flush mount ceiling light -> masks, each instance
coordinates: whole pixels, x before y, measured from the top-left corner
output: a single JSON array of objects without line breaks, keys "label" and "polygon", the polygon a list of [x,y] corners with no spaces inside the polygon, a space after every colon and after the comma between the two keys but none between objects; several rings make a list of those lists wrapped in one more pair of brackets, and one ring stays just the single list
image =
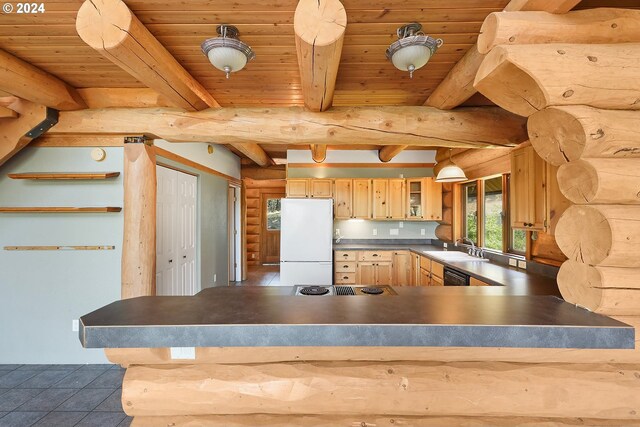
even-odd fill
[{"label": "flush mount ceiling light", "polygon": [[463,170],[454,163],[451,158],[451,149],[449,149],[449,164],[443,167],[439,172],[434,182],[455,182],[466,181],[467,178]]},{"label": "flush mount ceiling light", "polygon": [[408,71],[411,79],[414,71],[426,65],[431,57],[443,43],[443,39],[435,39],[421,32],[422,25],[418,23],[410,23],[397,29],[398,40],[391,44],[386,51],[386,56],[393,64],[397,68],[402,71]]},{"label": "flush mount ceiling light", "polygon": [[201,45],[202,52],[207,56],[212,65],[226,74],[227,80],[231,73],[243,69],[247,62],[255,58],[255,54],[249,46],[238,39],[239,34],[238,29],[234,26],[223,24],[217,27],[216,31],[219,37],[207,39]]}]

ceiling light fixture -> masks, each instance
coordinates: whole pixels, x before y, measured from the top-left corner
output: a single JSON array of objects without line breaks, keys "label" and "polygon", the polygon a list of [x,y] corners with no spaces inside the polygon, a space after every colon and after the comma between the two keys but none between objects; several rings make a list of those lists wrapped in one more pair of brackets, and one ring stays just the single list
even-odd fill
[{"label": "ceiling light fixture", "polygon": [[386,51],[386,56],[393,64],[397,68],[402,71],[408,71],[411,79],[414,71],[424,66],[443,43],[443,39],[435,39],[421,32],[422,25],[414,22],[403,26],[397,29],[398,40],[392,43]]},{"label": "ceiling light fixture", "polygon": [[452,161],[451,156],[451,149],[449,149],[449,163],[440,170],[434,182],[455,182],[466,181],[467,178],[463,170]]},{"label": "ceiling light fixture", "polygon": [[217,27],[216,31],[219,37],[207,39],[201,45],[202,52],[206,55],[213,66],[225,73],[228,80],[230,73],[243,69],[247,62],[255,58],[255,54],[249,46],[238,39],[239,31],[235,26],[223,24]]}]

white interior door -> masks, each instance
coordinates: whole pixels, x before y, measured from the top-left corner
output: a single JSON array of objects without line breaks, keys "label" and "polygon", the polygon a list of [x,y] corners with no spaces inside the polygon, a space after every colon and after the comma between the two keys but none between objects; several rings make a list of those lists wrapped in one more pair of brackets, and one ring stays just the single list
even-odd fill
[{"label": "white interior door", "polygon": [[229,282],[233,282],[236,281],[236,266],[237,268],[236,259],[236,237],[237,233],[235,208],[236,204],[236,193],[234,187],[228,187],[228,223],[229,231],[228,229],[229,237]]},{"label": "white interior door", "polygon": [[200,290],[197,283],[196,268],[196,215],[197,177],[157,165],[157,239],[156,262],[156,295],[193,295]]},{"label": "white interior door", "polygon": [[177,248],[176,233],[177,219],[177,171],[159,166],[157,168],[157,218],[156,222],[157,226],[156,261],[156,295],[172,295],[172,292],[178,287]]}]

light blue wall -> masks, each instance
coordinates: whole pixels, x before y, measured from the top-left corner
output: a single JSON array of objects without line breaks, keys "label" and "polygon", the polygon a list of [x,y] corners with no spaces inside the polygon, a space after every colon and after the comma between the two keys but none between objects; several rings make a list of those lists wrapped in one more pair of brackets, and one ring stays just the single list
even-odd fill
[{"label": "light blue wall", "polygon": [[[106,359],[102,350],[88,350],[81,347],[77,332],[72,332],[72,320],[120,298],[120,266],[123,219],[123,213],[103,214],[0,214],[0,363],[104,363]],[[122,206],[123,194],[122,177],[103,181],[80,181],[76,182],[12,180],[5,175],[11,172],[44,172],[123,171],[123,148],[106,148],[107,158],[99,164],[90,158],[91,148],[27,148],[0,168],[0,206]],[[2,247],[15,245],[114,245],[117,249],[105,251],[5,251]]]},{"label": "light blue wall", "polygon": [[[339,229],[341,237],[345,239],[435,239],[435,229],[439,223],[432,221],[402,221],[403,228],[400,228],[400,221],[352,220],[334,220],[334,231]],[[398,235],[390,235],[390,229],[398,229]],[[425,230],[425,235],[420,234],[423,229]],[[377,235],[373,235],[374,228],[377,232]]]}]

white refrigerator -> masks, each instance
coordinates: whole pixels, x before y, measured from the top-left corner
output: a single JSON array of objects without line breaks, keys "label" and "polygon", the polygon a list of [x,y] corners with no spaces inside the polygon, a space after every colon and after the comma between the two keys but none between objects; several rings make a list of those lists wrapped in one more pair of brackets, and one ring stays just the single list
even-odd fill
[{"label": "white refrigerator", "polygon": [[281,204],[280,286],[309,285],[332,285],[332,250],[333,228],[333,199],[305,199],[283,198]]}]

